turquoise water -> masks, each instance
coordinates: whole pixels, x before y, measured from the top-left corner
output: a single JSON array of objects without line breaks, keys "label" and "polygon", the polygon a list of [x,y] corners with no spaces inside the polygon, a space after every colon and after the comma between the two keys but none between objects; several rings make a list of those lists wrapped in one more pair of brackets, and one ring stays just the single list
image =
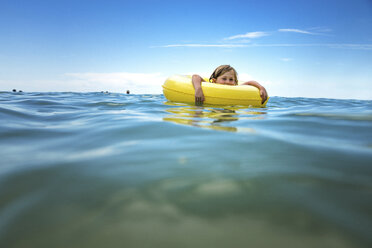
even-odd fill
[{"label": "turquoise water", "polygon": [[0,92],[0,247],[226,247],[372,247],[372,101],[272,97],[266,108],[198,106],[170,103],[161,95],[136,95],[89,93],[18,93]]}]

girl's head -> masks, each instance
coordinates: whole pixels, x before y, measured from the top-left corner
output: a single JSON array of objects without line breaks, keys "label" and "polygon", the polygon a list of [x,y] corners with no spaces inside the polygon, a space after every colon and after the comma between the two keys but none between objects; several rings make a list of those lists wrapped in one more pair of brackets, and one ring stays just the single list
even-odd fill
[{"label": "girl's head", "polygon": [[218,67],[217,67],[210,77],[209,82],[232,85],[237,85],[238,81],[237,77],[237,73],[235,69],[229,65],[222,65]]}]

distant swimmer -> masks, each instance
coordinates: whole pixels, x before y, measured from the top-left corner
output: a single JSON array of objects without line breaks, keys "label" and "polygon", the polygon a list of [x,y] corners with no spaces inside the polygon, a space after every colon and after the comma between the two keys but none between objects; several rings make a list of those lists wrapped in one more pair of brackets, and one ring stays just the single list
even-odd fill
[{"label": "distant swimmer", "polygon": [[11,91],[15,92],[18,90],[14,89]]},{"label": "distant swimmer", "polygon": [[128,90],[127,89],[126,94],[130,94],[130,91]]}]

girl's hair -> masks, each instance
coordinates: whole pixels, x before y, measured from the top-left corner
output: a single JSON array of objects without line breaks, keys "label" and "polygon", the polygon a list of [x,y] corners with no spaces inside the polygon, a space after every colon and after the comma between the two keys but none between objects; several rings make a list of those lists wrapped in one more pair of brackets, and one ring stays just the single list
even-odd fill
[{"label": "girl's hair", "polygon": [[234,74],[235,84],[238,84],[237,73],[235,69],[229,65],[222,65],[218,67],[217,67],[212,74],[209,79],[209,82],[212,82],[212,79],[216,79],[220,76],[227,72],[232,71],[233,71]]}]

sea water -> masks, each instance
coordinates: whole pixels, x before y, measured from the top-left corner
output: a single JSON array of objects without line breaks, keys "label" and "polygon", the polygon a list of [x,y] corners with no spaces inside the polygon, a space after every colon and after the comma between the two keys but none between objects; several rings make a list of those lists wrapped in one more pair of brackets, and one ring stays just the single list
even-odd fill
[{"label": "sea water", "polygon": [[20,93],[0,92],[0,247],[52,248],[111,247],[263,247],[372,247],[372,101],[298,98],[272,97],[265,108],[253,108],[245,106],[196,106],[189,104],[167,102],[163,95],[131,95],[108,93]]}]

